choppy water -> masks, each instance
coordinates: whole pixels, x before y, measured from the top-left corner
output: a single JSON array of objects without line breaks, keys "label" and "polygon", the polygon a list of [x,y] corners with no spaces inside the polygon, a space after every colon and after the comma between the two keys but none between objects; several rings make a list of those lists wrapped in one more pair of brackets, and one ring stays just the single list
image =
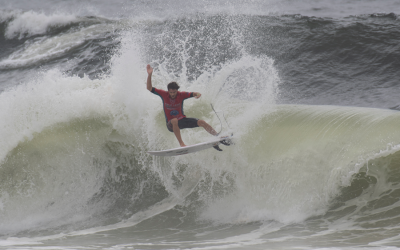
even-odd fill
[{"label": "choppy water", "polygon": [[[396,1],[300,1],[93,1],[35,1],[0,1],[0,248],[7,249],[355,249],[365,248],[396,249],[400,246],[400,116],[399,112],[400,4]],[[194,154],[171,158],[152,157],[145,152],[179,146],[174,135],[167,131],[160,99],[148,92],[145,86],[147,74],[144,66],[149,63],[154,67],[153,84],[162,89],[169,81],[177,81],[185,90],[202,92],[202,99],[185,101],[185,115],[206,120],[219,131],[235,133],[235,145],[220,152],[211,149]],[[182,131],[183,140],[189,145],[209,139],[209,135],[200,128]],[[210,107],[211,102],[222,118],[222,124]]]}]

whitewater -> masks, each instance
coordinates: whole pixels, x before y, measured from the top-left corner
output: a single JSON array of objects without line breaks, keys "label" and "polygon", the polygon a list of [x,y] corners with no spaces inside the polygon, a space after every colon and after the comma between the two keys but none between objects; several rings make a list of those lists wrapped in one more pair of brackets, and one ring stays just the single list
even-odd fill
[{"label": "whitewater", "polygon": [[[93,2],[36,0],[32,1],[0,1],[0,188],[0,249],[300,249],[398,249],[400,245],[400,119],[398,95],[400,26],[399,21],[400,5],[395,1],[378,2],[340,1],[335,2],[306,0],[294,3],[290,1],[97,1]],[[147,63],[154,67],[153,86],[164,90],[170,81],[178,81],[182,90],[201,92],[202,98],[185,100],[185,115],[205,120],[221,133],[234,133],[234,144],[221,152],[211,149],[183,156],[162,158],[146,154],[150,150],[161,150],[179,146],[175,136],[166,129],[161,100],[146,89]],[[205,142],[211,136],[202,129],[184,129],[181,134],[186,144]]]}]

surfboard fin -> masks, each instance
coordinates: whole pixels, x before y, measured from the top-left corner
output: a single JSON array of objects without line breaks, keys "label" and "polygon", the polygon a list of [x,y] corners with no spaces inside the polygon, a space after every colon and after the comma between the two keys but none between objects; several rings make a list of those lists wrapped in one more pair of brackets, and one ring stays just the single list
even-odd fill
[{"label": "surfboard fin", "polygon": [[213,148],[219,151],[223,151],[224,150],[220,149],[218,145],[214,145],[216,146],[213,146]]},{"label": "surfboard fin", "polygon": [[[226,146],[230,146],[230,145],[234,144],[230,138],[226,138],[222,137],[220,143]],[[232,135],[230,136],[233,136],[233,132]]]},{"label": "surfboard fin", "polygon": [[229,146],[233,144],[233,142],[229,139],[226,139],[222,140],[219,142],[226,146]]}]

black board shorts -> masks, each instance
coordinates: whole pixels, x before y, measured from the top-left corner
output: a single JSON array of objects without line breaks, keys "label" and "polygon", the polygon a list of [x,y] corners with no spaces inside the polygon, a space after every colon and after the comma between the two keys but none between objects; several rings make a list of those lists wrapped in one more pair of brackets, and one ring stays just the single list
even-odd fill
[{"label": "black board shorts", "polygon": [[[191,128],[199,127],[197,123],[199,119],[195,118],[189,118],[185,117],[179,120],[178,121],[178,126],[180,129]],[[170,120],[167,124],[167,127],[170,132],[173,132],[173,127],[171,122]]]}]

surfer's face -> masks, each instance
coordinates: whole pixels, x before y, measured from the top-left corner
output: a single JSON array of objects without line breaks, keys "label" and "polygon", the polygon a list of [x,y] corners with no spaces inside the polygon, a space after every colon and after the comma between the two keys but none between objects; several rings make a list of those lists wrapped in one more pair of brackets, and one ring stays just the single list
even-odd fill
[{"label": "surfer's face", "polygon": [[177,95],[178,90],[176,89],[170,89],[168,90],[170,97],[170,98],[174,99]]}]

